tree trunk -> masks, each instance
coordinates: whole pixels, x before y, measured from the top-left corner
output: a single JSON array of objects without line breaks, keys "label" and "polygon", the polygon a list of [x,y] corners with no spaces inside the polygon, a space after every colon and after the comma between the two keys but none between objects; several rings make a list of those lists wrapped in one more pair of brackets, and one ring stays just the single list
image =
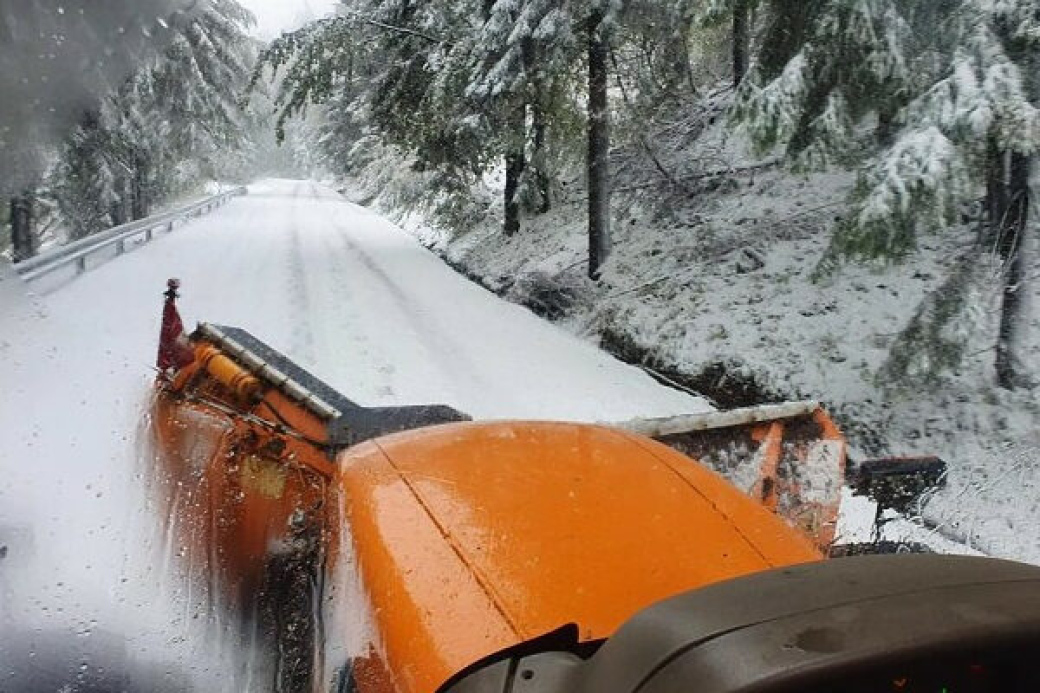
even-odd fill
[{"label": "tree trunk", "polygon": [[609,45],[603,20],[604,16],[603,10],[597,6],[590,13],[588,19],[588,142],[587,165],[589,257],[588,273],[590,278],[598,281],[602,266],[609,256],[611,248],[610,219],[611,183],[609,162],[610,120],[607,97]]},{"label": "tree trunk", "polygon": [[505,169],[506,175],[504,195],[504,232],[508,237],[513,235],[520,230],[520,205],[518,197],[519,183],[525,167],[524,153],[521,147],[519,150],[515,149],[505,156]]},{"label": "tree trunk", "polygon": [[12,250],[12,258],[15,263],[31,258],[36,254],[36,240],[33,233],[33,202],[31,193],[27,192],[15,197],[10,200],[10,215]]},{"label": "tree trunk", "polygon": [[126,223],[129,219],[128,211],[129,193],[129,188],[126,177],[121,176],[115,180],[114,185],[115,198],[109,206],[109,215],[112,226],[119,226]]},{"label": "tree trunk", "polygon": [[148,169],[143,157],[137,157],[135,161],[131,186],[131,216],[134,221],[148,217],[150,210],[150,206],[148,186]]},{"label": "tree trunk", "polygon": [[524,91],[526,102],[531,111],[533,150],[531,156],[531,164],[534,172],[536,201],[533,205],[535,211],[541,215],[550,211],[550,179],[547,165],[548,161],[545,150],[548,124],[545,109],[545,79],[539,74],[537,46],[531,37],[525,37],[522,42],[522,59],[526,82]]},{"label": "tree trunk", "polygon": [[739,87],[747,72],[750,41],[750,9],[748,0],[735,0],[733,14],[732,40],[733,76],[734,88]]},{"label": "tree trunk", "polygon": [[535,98],[532,104],[533,140],[532,165],[534,169],[538,198],[536,210],[540,215],[549,212],[551,208],[551,181],[548,169],[548,159],[546,151],[548,125],[545,110],[540,98]]},{"label": "tree trunk", "polygon": [[888,147],[894,143],[896,126],[895,125],[896,109],[887,103],[879,107],[877,116],[878,120],[876,135],[876,141],[879,146],[884,148]]},{"label": "tree trunk", "polygon": [[1000,149],[995,139],[991,137],[987,144],[985,213],[986,223],[982,225],[981,242],[985,249],[996,248],[1000,242],[1004,231],[1007,227],[1009,201],[1008,196],[1008,160],[1007,153]]},{"label": "tree trunk", "polygon": [[995,365],[998,384],[1004,389],[1013,389],[1021,382],[1020,361],[1016,355],[1017,335],[1021,320],[1025,278],[1023,252],[1025,237],[1028,227],[1029,205],[1029,182],[1032,164],[1031,156],[1015,153],[1011,156],[1007,214],[998,247],[1005,264],[1003,293]]},{"label": "tree trunk", "polygon": [[504,232],[508,237],[513,235],[520,230],[520,210],[519,187],[525,169],[526,117],[526,104],[522,102],[515,106],[508,126],[512,136],[505,157],[505,169],[506,177],[504,195]]}]

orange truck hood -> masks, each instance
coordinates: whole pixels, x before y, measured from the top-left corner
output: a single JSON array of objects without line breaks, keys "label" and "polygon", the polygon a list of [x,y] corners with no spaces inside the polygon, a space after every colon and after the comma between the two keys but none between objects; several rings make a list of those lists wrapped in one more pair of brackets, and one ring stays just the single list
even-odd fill
[{"label": "orange truck hood", "polygon": [[625,620],[651,603],[694,588],[774,567],[819,560],[821,556],[805,536],[701,465],[667,447],[636,435],[599,426],[556,423],[456,423],[377,439],[341,454],[337,481],[361,576],[381,629],[374,647],[402,690],[433,691],[451,675],[487,655],[574,622],[583,641],[608,637]]}]

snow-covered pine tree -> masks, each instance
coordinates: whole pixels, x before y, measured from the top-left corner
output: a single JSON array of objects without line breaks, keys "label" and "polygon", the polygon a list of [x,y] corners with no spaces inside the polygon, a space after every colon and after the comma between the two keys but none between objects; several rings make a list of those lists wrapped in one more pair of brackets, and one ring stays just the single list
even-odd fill
[{"label": "snow-covered pine tree", "polygon": [[[761,61],[740,91],[735,113],[761,150],[781,145],[790,159],[802,166],[818,168],[835,160],[863,162],[850,213],[837,229],[821,268],[829,271],[842,256],[888,261],[903,259],[914,250],[919,230],[947,228],[958,220],[958,206],[976,196],[988,181],[991,194],[1002,189],[1019,202],[1012,217],[1002,213],[1003,220],[1018,219],[1005,253],[1010,261],[1002,325],[998,349],[998,373],[1001,384],[1010,385],[1013,379],[999,373],[1015,359],[999,356],[1011,348],[1020,275],[1012,258],[1021,259],[1018,243],[1026,229],[1028,160],[1040,142],[1035,85],[1036,3],[1029,0],[942,0],[933,3],[904,0],[824,0],[791,10],[799,14],[786,23],[795,31],[777,29],[763,41]],[[994,160],[1019,162],[996,183],[992,174]],[[769,7],[773,27],[783,26],[785,7],[773,2]],[[862,125],[873,120],[872,138],[864,141]],[[939,320],[956,313],[947,306],[933,315]]]},{"label": "snow-covered pine tree", "polygon": [[488,119],[500,133],[506,169],[504,228],[509,235],[519,229],[519,199],[524,173],[530,170],[536,211],[547,212],[551,204],[552,173],[547,149],[550,136],[549,130],[560,110],[571,105],[566,97],[570,82],[570,66],[575,61],[577,45],[573,32],[572,20],[565,7],[548,0],[487,0],[484,6],[485,22],[474,39],[471,54],[475,60],[465,94],[476,102],[479,116]]},{"label": "snow-covered pine tree", "polygon": [[761,0],[707,0],[696,7],[696,18],[702,25],[717,26],[726,23],[731,27],[730,32],[732,64],[732,76],[734,87],[738,87],[748,71],[755,12]]},{"label": "snow-covered pine tree", "polygon": [[184,3],[161,0],[107,0],[103,3],[80,3],[73,7],[51,0],[23,0],[0,3],[0,92],[5,96],[0,102],[0,197],[16,193],[27,183],[40,180],[57,145],[76,128],[82,111],[96,105],[97,99],[132,73],[137,62],[151,53],[154,44],[167,39],[166,26],[183,15]]},{"label": "snow-covered pine tree", "polygon": [[[0,197],[14,196],[11,202],[17,211],[29,208],[24,202],[34,195],[63,140],[76,131],[84,110],[97,109],[99,98],[133,72],[135,65],[170,37],[169,26],[185,16],[183,5],[165,0],[113,0],[103,3],[91,3],[70,12],[60,3],[38,0],[26,0],[0,5],[0,92],[6,97],[0,101]],[[13,217],[17,224],[28,223],[29,227],[12,228],[19,240],[19,256],[35,253],[33,215],[20,212]]]},{"label": "snow-covered pine tree", "polygon": [[1040,140],[1040,7],[1035,1],[1014,0],[980,2],[980,10],[988,14],[993,33],[1018,71],[1017,80],[1011,74],[1011,84],[1015,100],[1024,99],[1026,103],[1006,103],[1016,112],[1003,114],[1007,121],[999,124],[997,132],[990,134],[987,154],[990,164],[1007,162],[1006,168],[1000,165],[1000,176],[987,171],[987,207],[990,213],[990,235],[1004,264],[1001,311],[996,348],[995,367],[998,383],[1006,389],[1033,384],[1027,365],[1019,355],[1024,299],[1028,277],[1027,270],[1035,259],[1027,256],[1030,246],[1026,238],[1030,228],[1030,183]]},{"label": "snow-covered pine tree", "polygon": [[51,186],[61,215],[68,224],[70,239],[82,238],[112,225],[110,212],[117,199],[113,184],[114,179],[106,153],[109,143],[109,134],[102,124],[99,113],[89,111],[84,113],[78,126],[64,144]]},{"label": "snow-covered pine tree", "polygon": [[318,21],[276,40],[261,56],[253,83],[260,79],[266,68],[274,68],[278,82],[279,126],[310,103],[335,102],[323,140],[347,164],[357,153],[350,141],[364,134],[376,134],[384,144],[398,148],[414,160],[416,168],[430,171],[438,191],[462,192],[498,160],[507,160],[506,226],[512,233],[518,226],[520,183],[530,157],[541,209],[548,209],[550,181],[549,157],[545,154],[554,110],[570,105],[562,75],[569,76],[574,50],[569,14],[547,0],[518,0],[418,3],[372,0],[341,9],[339,16]]},{"label": "snow-covered pine tree", "polygon": [[419,3],[372,0],[351,5],[337,16],[316,21],[296,31],[282,35],[261,53],[253,78],[254,85],[272,69],[277,83],[278,127],[311,104],[325,103],[335,97],[340,105],[350,104],[350,111],[377,131],[384,142],[413,157],[418,168],[440,171],[444,185],[472,176],[483,168],[482,135],[475,120],[460,117],[466,73],[460,70],[469,36],[480,28],[480,13],[473,3]]},{"label": "snow-covered pine tree", "polygon": [[215,161],[238,144],[241,118],[237,95],[245,86],[252,57],[246,31],[253,17],[234,0],[211,0],[198,12],[177,16],[169,25],[170,34],[162,51],[143,61],[137,70],[95,108],[87,111],[61,151],[51,184],[61,212],[70,223],[74,238],[147,214],[153,200],[213,176]]},{"label": "snow-covered pine tree", "polygon": [[987,190],[991,246],[980,245],[982,253],[997,252],[1004,263],[1001,315],[996,342],[995,368],[998,384],[1009,389],[1027,381],[1021,361],[1015,356],[1024,278],[1023,239],[1029,227],[1029,180],[1034,153],[1040,144],[1040,116],[1036,78],[1039,34],[1035,2],[992,2],[988,0],[965,0],[950,15],[945,35],[955,37],[954,47],[937,80],[904,108],[899,117],[902,129],[893,145],[864,176],[856,202],[856,215],[836,237],[837,250],[885,257],[891,247],[905,253],[913,249],[918,227],[944,228],[957,221],[957,206]]},{"label": "snow-covered pine tree", "polygon": [[[214,178],[222,154],[235,151],[240,145],[244,124],[240,96],[248,81],[255,56],[253,44],[247,32],[254,21],[252,15],[235,0],[209,0],[201,11],[176,27],[175,35],[147,75],[149,86],[140,92],[148,100],[138,106],[140,111],[154,115],[149,120],[162,126],[154,133],[163,139],[168,160],[180,163],[190,159],[199,164],[196,176]],[[170,185],[184,185],[190,181],[172,179]],[[168,176],[173,171],[168,167],[165,172]]]},{"label": "snow-covered pine tree", "polygon": [[858,137],[854,127],[873,116],[877,135],[928,77],[921,60],[926,52],[919,43],[913,26],[920,20],[920,3],[915,0],[818,0],[808,3],[767,2],[763,7],[765,28],[757,62],[738,92],[734,115],[745,126],[756,148],[763,152],[781,145],[788,159],[805,168],[822,168],[836,161],[847,162],[860,160],[874,151],[873,143]]}]

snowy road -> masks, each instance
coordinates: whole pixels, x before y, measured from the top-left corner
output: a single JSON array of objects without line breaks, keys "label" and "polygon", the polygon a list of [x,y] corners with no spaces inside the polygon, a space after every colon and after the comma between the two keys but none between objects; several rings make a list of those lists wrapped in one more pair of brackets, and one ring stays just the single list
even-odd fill
[{"label": "snowy road", "polygon": [[69,339],[97,342],[95,347],[140,365],[145,378],[158,328],[160,295],[166,276],[179,276],[183,282],[181,310],[188,325],[197,319],[245,327],[362,404],[448,403],[478,418],[507,417],[606,420],[704,410],[704,402],[661,386],[646,375],[466,281],[383,218],[312,182],[271,181],[252,186],[249,196],[129,256],[102,266],[44,299],[56,321],[89,320],[78,334],[70,328]]},{"label": "snowy road", "polygon": [[[153,534],[155,523],[141,488],[146,455],[140,441],[150,388],[164,283],[172,275],[183,279],[181,310],[187,324],[202,320],[244,327],[362,404],[447,403],[478,418],[518,417],[599,421],[705,410],[705,402],[659,385],[648,376],[463,279],[381,216],[344,201],[330,189],[308,182],[270,181],[253,186],[249,195],[28,302],[0,301],[0,544],[9,548],[0,562],[0,635],[5,617],[85,638],[96,632],[128,637],[134,650],[176,660],[192,670],[216,672],[224,690],[247,690],[249,682],[229,674],[228,661],[237,649],[199,636],[191,599],[168,581],[166,563],[177,549]],[[17,282],[5,281],[7,291],[20,289]]]}]

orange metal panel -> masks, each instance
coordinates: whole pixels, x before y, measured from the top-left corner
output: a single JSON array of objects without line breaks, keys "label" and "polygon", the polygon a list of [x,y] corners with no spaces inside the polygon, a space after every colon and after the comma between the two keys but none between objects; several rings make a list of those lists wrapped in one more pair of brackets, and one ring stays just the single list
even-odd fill
[{"label": "orange metal panel", "polygon": [[261,583],[270,553],[291,538],[290,519],[296,511],[304,511],[306,520],[317,521],[324,501],[326,484],[324,478],[296,461],[298,456],[313,455],[313,451],[291,440],[278,458],[265,453],[263,441],[250,426],[203,405],[185,403],[162,391],[156,398],[153,424],[159,467],[156,471],[165,482],[158,487],[168,520],[173,524],[173,533],[186,554],[184,563],[199,572],[199,578],[219,587],[221,595],[234,606],[248,610]]},{"label": "orange metal panel", "polygon": [[777,473],[782,452],[781,448],[784,428],[782,422],[774,422],[768,425],[766,435],[761,447],[762,461],[760,469],[760,477],[753,490],[752,497],[759,499],[763,506],[775,512],[778,504],[777,483]]},{"label": "orange metal panel", "polygon": [[693,460],[658,442],[628,433],[623,433],[634,442],[667,465],[679,475],[723,516],[727,518],[741,537],[759,553],[768,566],[773,567],[824,559],[823,555],[807,534],[792,526],[780,516],[768,511],[748,496],[740,492],[724,478]]},{"label": "orange metal panel", "polygon": [[653,602],[700,586],[773,567],[821,559],[807,538],[718,476],[668,448],[638,436],[596,426],[540,423],[496,423],[441,426],[387,437],[342,455],[340,483],[349,500],[348,521],[362,573],[380,629],[378,650],[387,658],[387,669],[398,674],[398,691],[431,691],[453,673],[490,653],[573,622],[578,624],[583,640],[607,637],[626,619]]},{"label": "orange metal panel", "polygon": [[350,533],[378,628],[364,676],[357,679],[363,691],[431,691],[458,670],[484,656],[517,642],[517,635],[496,604],[410,488],[374,444],[365,444],[342,455],[342,490],[347,494],[345,531]]}]

